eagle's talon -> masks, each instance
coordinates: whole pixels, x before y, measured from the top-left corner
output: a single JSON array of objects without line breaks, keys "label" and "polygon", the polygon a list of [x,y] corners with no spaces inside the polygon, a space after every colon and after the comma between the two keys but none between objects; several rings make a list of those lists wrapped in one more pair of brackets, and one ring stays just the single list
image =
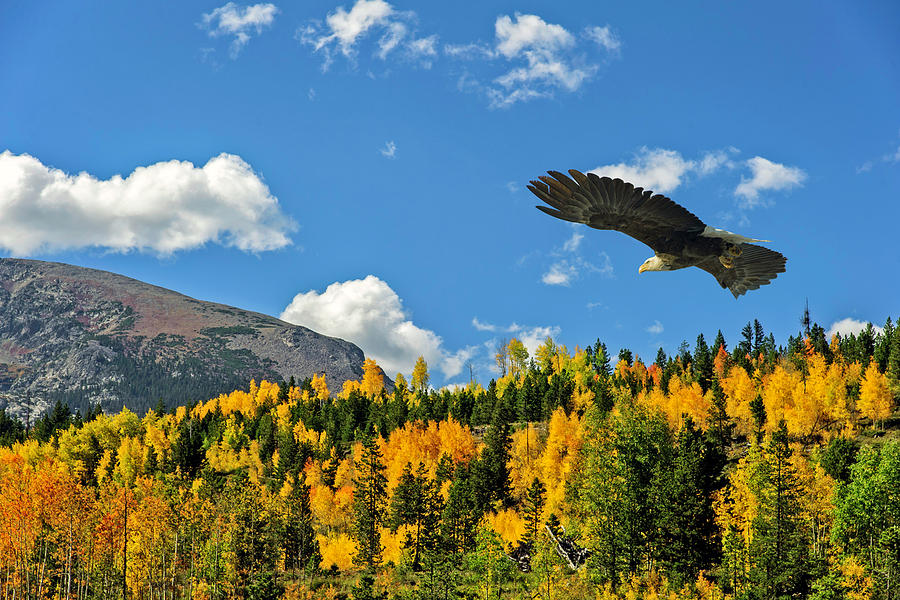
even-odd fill
[{"label": "eagle's talon", "polygon": [[719,261],[726,269],[730,269],[734,267],[734,258],[727,256],[719,256]]},{"label": "eagle's talon", "polygon": [[728,245],[727,250],[729,254],[736,258],[741,256],[742,252],[740,245],[736,244]]}]

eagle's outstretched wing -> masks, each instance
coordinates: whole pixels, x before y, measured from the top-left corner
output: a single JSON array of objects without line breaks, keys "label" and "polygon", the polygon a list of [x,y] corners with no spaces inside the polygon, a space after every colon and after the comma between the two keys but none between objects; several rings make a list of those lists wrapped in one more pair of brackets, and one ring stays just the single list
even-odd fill
[{"label": "eagle's outstretched wing", "polygon": [[539,176],[540,181],[531,181],[528,189],[551,207],[537,205],[537,208],[550,215],[564,220],[586,224],[597,229],[608,229],[620,231],[650,246],[656,252],[666,252],[666,241],[683,234],[700,235],[706,227],[702,221],[689,211],[665,196],[638,188],[621,180],[598,176],[592,173],[584,174],[576,170],[569,170],[570,177],[555,171],[548,171],[549,176]]},{"label": "eagle's outstretched wing", "polygon": [[733,268],[727,269],[722,265],[717,256],[709,256],[696,265],[713,275],[723,288],[728,288],[736,298],[748,291],[757,289],[761,286],[767,284],[780,273],[785,272],[786,257],[779,253],[764,247],[751,244],[742,244],[740,247],[742,251],[741,255],[734,259]]}]

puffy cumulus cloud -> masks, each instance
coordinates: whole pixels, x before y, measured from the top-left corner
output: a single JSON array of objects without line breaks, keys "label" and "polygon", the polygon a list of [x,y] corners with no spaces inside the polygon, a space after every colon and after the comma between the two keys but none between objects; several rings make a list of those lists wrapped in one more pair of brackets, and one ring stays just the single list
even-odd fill
[{"label": "puffy cumulus cloud", "polygon": [[[697,170],[698,165],[697,161],[685,159],[678,151],[666,149],[642,147],[634,156],[630,163],[623,162],[596,167],[590,171],[600,176],[605,176],[613,178],[620,178],[631,183],[636,186],[662,193],[666,193],[675,189],[682,183],[682,179],[689,173]],[[708,166],[713,168],[713,162],[709,161]]]},{"label": "puffy cumulus cloud", "polygon": [[[867,328],[870,324],[869,322],[857,320],[850,317],[835,321],[829,328],[826,333],[826,338],[830,340],[835,334],[839,334],[843,337],[851,335],[856,335]],[[873,329],[877,335],[883,333],[883,328],[878,326],[873,325]]]},{"label": "puffy cumulus cloud", "polygon": [[16,155],[7,150],[0,155],[0,246],[15,254],[30,255],[39,252],[90,247],[101,247],[120,252],[135,250],[168,255],[177,251],[195,248],[211,242],[253,252],[277,249],[291,244],[288,233],[296,227],[281,211],[277,199],[250,166],[238,156],[222,153],[199,168],[187,161],[172,160],[138,168],[124,178],[118,175],[102,180],[83,172],[74,176],[44,165],[38,159],[26,154]]},{"label": "puffy cumulus cloud", "polygon": [[497,40],[497,50],[507,58],[511,58],[530,51],[538,50],[551,53],[563,48],[570,47],[575,43],[574,36],[561,26],[547,23],[537,15],[523,15],[516,13],[516,19],[515,23],[509,16],[499,16],[495,23],[495,32]]},{"label": "puffy cumulus cloud", "polygon": [[520,64],[493,80],[494,85],[488,87],[487,92],[493,107],[507,107],[517,102],[545,96],[552,96],[555,90],[560,89],[570,92],[576,91],[598,69],[596,64],[585,62],[575,50],[577,43],[575,36],[560,25],[548,23],[536,15],[515,13],[515,20],[505,14],[495,20],[496,55]]},{"label": "puffy cumulus cloud", "polygon": [[599,166],[590,171],[600,176],[618,177],[639,187],[661,193],[670,193],[686,181],[692,178],[709,176],[722,170],[733,171],[740,168],[750,169],[750,177],[743,176],[734,191],[740,209],[751,209],[764,204],[759,192],[768,190],[781,191],[802,185],[807,175],[802,169],[783,165],[758,156],[740,162],[734,158],[740,151],[735,147],[706,152],[695,159],[688,159],[675,149],[641,147],[634,155],[631,161]]},{"label": "puffy cumulus cloud", "polygon": [[759,196],[761,191],[776,190],[774,191],[788,190],[794,187],[801,186],[806,178],[806,174],[802,169],[773,162],[760,156],[756,156],[745,161],[746,166],[750,168],[752,176],[748,179],[743,177],[740,183],[735,190],[735,195],[741,198],[741,205],[745,208],[754,208],[764,203]]},{"label": "puffy cumulus cloud", "polygon": [[322,294],[314,290],[297,294],[280,315],[282,320],[309,328],[323,334],[348,340],[358,345],[368,357],[373,358],[392,377],[399,372],[410,374],[418,356],[423,356],[431,368],[437,367],[448,378],[458,375],[475,350],[467,348],[452,352],[444,348],[442,338],[432,331],[419,327],[413,323],[398,294],[385,282],[376,276],[369,275],[363,279],[331,283]]},{"label": "puffy cumulus cloud", "polygon": [[324,24],[319,21],[311,22],[297,31],[296,37],[302,44],[310,46],[324,56],[323,71],[327,71],[334,59],[335,50],[351,61],[355,61],[360,41],[370,35],[377,35],[375,55],[385,61],[391,54],[401,54],[409,60],[419,60],[427,67],[431,67],[431,59],[436,55],[437,35],[417,38],[414,33],[415,12],[409,11],[398,11],[390,4],[382,0],[358,0],[348,12],[342,5],[327,15]]},{"label": "puffy cumulus cloud", "polygon": [[261,34],[264,28],[271,26],[279,10],[273,3],[261,3],[242,7],[232,2],[228,3],[202,16],[201,26],[206,29],[211,37],[224,36],[233,36],[230,51],[231,57],[235,59],[242,49],[249,41],[253,33],[257,35]]}]

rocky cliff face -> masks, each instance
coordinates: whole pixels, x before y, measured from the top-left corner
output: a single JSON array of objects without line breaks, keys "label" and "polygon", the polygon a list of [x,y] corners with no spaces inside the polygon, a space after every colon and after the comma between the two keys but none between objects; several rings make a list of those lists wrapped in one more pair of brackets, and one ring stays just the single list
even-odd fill
[{"label": "rocky cliff face", "polygon": [[55,263],[16,259],[0,259],[0,407],[22,419],[33,419],[58,399],[83,412],[98,401],[105,411],[118,411],[124,405],[141,414],[162,399],[167,407],[203,399],[246,386],[251,378],[279,380],[294,376],[298,381],[324,371],[329,388],[337,392],[344,380],[362,378],[363,352],[354,344],[278,320],[274,317],[190,298],[179,293],[108,272]]}]

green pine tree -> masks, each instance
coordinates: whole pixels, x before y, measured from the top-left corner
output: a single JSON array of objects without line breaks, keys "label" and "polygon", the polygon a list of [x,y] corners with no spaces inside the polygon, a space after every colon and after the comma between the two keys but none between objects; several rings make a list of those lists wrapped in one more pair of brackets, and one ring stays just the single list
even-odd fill
[{"label": "green pine tree", "polygon": [[354,562],[371,570],[380,564],[383,548],[381,541],[381,527],[386,522],[387,482],[384,472],[385,468],[374,432],[364,439],[362,456],[355,466],[357,475],[354,481],[356,490],[354,496],[354,521],[353,532],[357,542],[358,553],[354,558]]}]

